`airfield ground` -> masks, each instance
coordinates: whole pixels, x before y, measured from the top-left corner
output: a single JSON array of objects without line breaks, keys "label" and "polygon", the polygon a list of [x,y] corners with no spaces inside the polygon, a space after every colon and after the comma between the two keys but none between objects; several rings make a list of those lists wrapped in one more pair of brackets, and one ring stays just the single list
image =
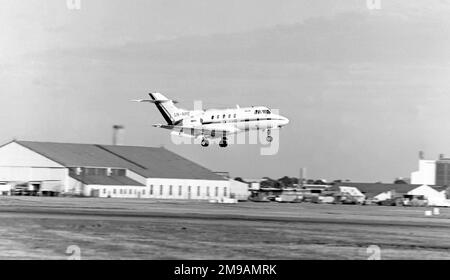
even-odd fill
[{"label": "airfield ground", "polygon": [[65,252],[69,246],[76,245],[81,249],[81,259],[367,259],[373,254],[366,249],[372,245],[379,246],[381,259],[450,259],[450,209],[441,208],[440,216],[424,217],[424,208],[311,204],[307,203],[291,204],[245,202],[234,205],[216,204],[194,201],[178,201],[84,198],[4,197],[0,197],[0,259],[65,259],[70,256]]}]

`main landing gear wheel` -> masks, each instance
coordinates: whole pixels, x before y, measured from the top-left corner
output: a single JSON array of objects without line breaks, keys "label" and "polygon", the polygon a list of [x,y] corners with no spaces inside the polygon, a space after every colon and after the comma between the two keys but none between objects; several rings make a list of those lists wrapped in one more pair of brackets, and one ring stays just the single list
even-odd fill
[{"label": "main landing gear wheel", "polygon": [[227,147],[228,146],[227,142],[227,138],[225,137],[219,142],[219,146],[222,147]]},{"label": "main landing gear wheel", "polygon": [[208,147],[209,145],[209,141],[206,139],[202,139],[201,144],[202,147]]}]

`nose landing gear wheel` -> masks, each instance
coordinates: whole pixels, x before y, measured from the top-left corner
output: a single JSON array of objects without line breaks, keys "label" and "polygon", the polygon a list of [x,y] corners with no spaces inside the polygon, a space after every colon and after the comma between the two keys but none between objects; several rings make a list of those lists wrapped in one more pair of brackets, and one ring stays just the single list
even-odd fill
[{"label": "nose landing gear wheel", "polygon": [[207,139],[203,139],[201,142],[201,146],[204,147],[208,147],[209,145],[209,141]]},{"label": "nose landing gear wheel", "polygon": [[269,128],[267,131],[267,135],[266,139],[268,143],[269,141],[269,143],[273,141],[273,137],[271,135],[271,131]]}]

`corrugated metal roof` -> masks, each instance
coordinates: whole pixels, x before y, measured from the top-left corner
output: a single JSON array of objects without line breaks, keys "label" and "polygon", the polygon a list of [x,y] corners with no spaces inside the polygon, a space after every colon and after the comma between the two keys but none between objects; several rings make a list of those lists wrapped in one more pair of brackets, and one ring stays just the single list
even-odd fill
[{"label": "corrugated metal roof", "polygon": [[137,172],[147,177],[166,178],[202,179],[215,180],[226,180],[226,179],[199,165],[164,148],[139,147],[131,146],[110,146],[102,145],[101,147],[110,152],[131,162],[145,168],[135,172]]},{"label": "corrugated metal roof", "polygon": [[83,184],[90,185],[101,185],[124,186],[144,186],[144,185],[128,177],[124,176],[118,176],[96,175],[80,175],[70,174],[70,177],[83,183]]},{"label": "corrugated metal roof", "polygon": [[163,178],[186,179],[221,180],[226,180],[226,179],[199,165],[164,148],[145,147],[137,146],[115,146],[88,144],[60,143],[25,141],[17,141],[15,142],[30,149],[66,167],[104,167],[125,168],[135,172],[147,178]]},{"label": "corrugated metal roof", "polygon": [[99,148],[95,145],[89,144],[57,143],[45,142],[23,141],[17,141],[15,142],[26,147],[42,155],[67,167],[73,166],[78,167],[78,166],[83,167],[124,167],[124,163],[123,160],[104,150]]}]

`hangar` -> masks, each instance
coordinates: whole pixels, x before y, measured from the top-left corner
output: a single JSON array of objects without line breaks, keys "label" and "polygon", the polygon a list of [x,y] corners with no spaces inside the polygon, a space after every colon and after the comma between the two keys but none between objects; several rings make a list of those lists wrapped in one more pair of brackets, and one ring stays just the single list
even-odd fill
[{"label": "hangar", "polygon": [[15,140],[0,147],[0,182],[2,194],[57,195],[134,198],[187,199],[217,199],[229,197],[230,183],[226,178],[222,177],[203,167],[164,148],[133,146],[115,146],[107,145],[19,141]]}]

